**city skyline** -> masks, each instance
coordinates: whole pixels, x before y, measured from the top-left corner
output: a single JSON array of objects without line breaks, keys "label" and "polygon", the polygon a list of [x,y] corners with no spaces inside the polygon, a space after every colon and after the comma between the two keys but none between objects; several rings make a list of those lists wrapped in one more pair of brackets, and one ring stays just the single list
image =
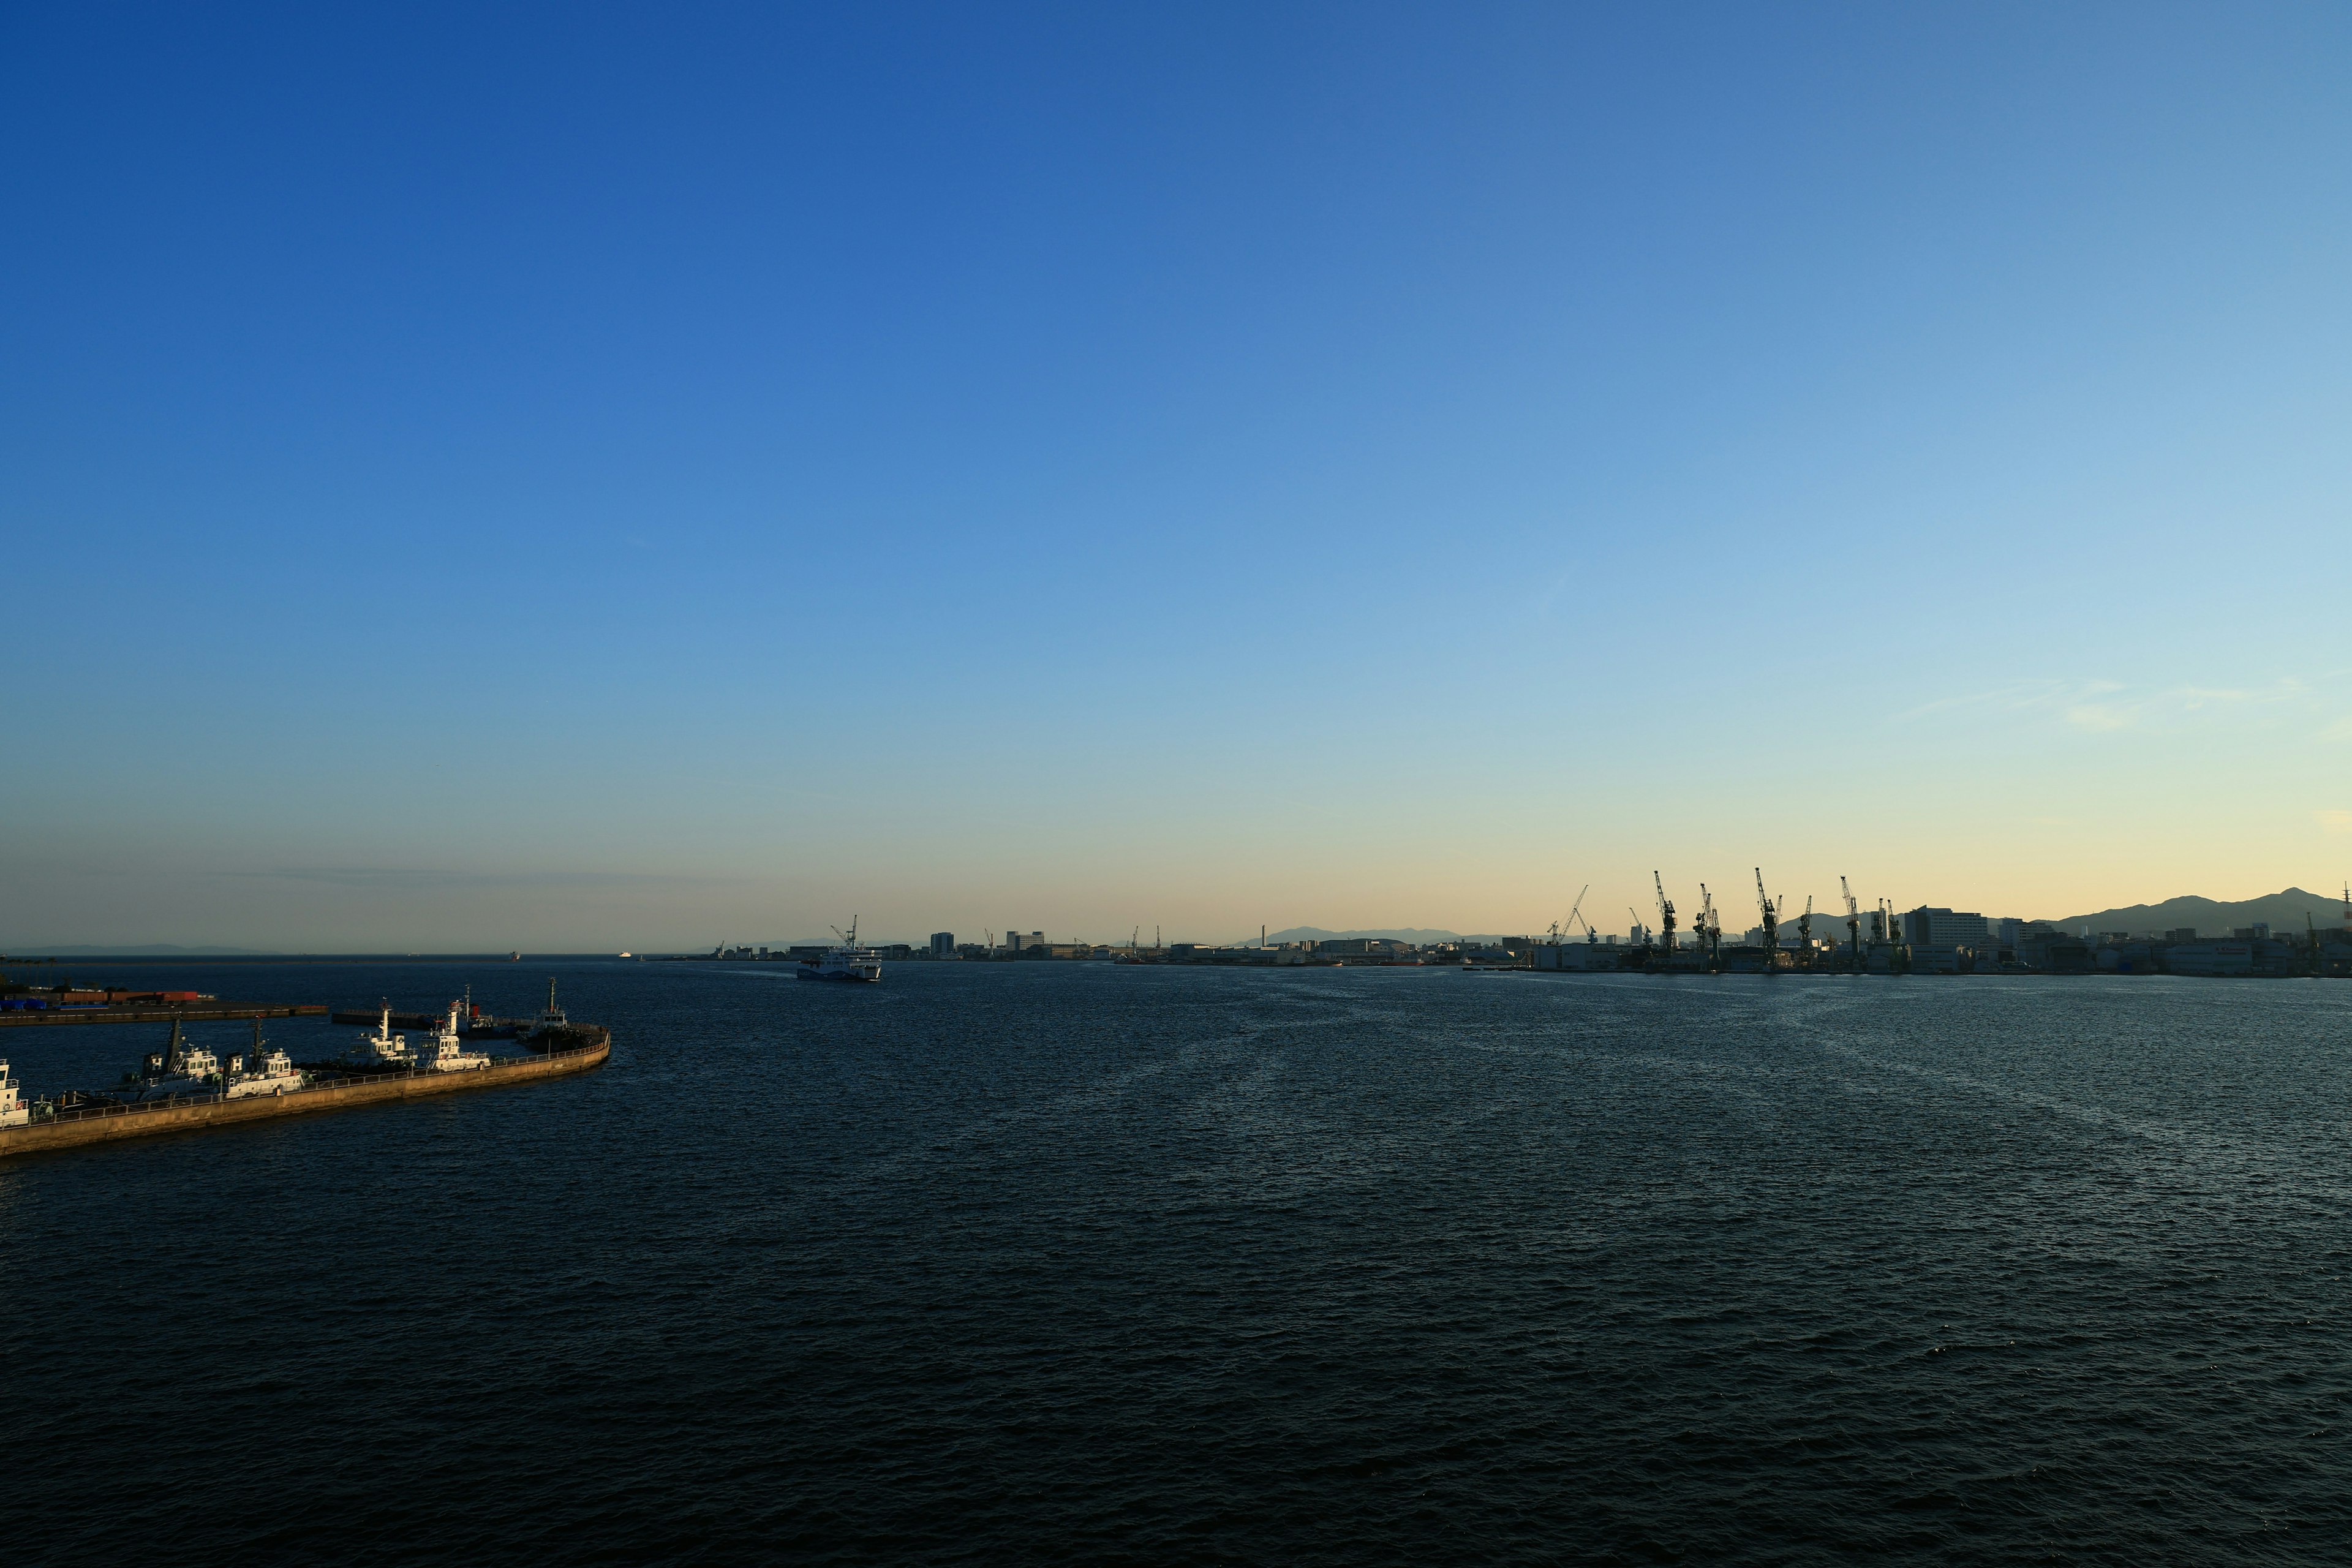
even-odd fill
[{"label": "city skyline", "polygon": [[0,510],[14,586],[0,632],[12,740],[0,752],[0,943],[170,942],[291,951],[684,949],[845,921],[1123,933],[1139,921],[1214,941],[1264,923],[1541,931],[1587,882],[1641,910],[1655,867],[1678,900],[1763,867],[1777,893],[1889,897],[2041,918],[2166,898],[2336,887],[2352,858],[2352,685],[2330,593],[2352,481],[2349,17],[2294,8],[1600,13],[1505,5],[1444,13],[1312,7],[590,15],[19,12],[0,57],[0,127],[19,241],[1,255]]},{"label": "city skyline", "polygon": [[[2000,923],[2055,925],[2069,931],[2163,933],[2187,925],[2206,934],[2221,935],[2259,920],[2292,934],[2305,918],[2321,929],[2352,925],[2352,884],[2335,896],[2295,887],[2241,900],[2210,900],[2201,895],[2180,895],[2151,905],[2202,904],[2213,907],[2185,915],[2149,906],[2117,906],[2065,915],[2021,914],[1993,910],[1966,911]],[[1376,925],[1343,928],[1260,922],[1266,941],[1283,942],[1307,938],[1400,937],[1413,943],[1500,937],[1540,939],[1554,924],[1571,941],[1581,941],[1587,926],[1609,942],[1635,940],[1635,927],[1654,937],[1660,924],[1656,905],[1618,904],[1612,920],[1609,905],[1589,896],[1540,923],[1488,922],[1459,928]],[[1015,923],[1006,925],[978,923],[947,932],[960,945],[1004,946],[1019,936],[1098,946],[1123,946],[1130,937],[1149,947],[1170,944],[1254,945],[1258,939],[1245,931],[1175,929],[1160,922],[1129,922],[1127,938],[1115,931]],[[261,954],[332,952],[497,952],[508,950],[501,943],[337,948],[316,945],[247,946],[226,942],[117,943],[0,940],[0,952],[26,957],[173,952]],[[671,945],[626,940],[540,948],[545,953],[622,952],[652,955],[740,948],[781,951],[791,946],[828,944],[842,936],[843,928],[829,925],[819,931]],[[918,917],[885,926],[860,913],[853,916],[866,941],[923,947],[938,933]],[[1727,937],[1743,939],[1759,928],[1760,911],[1750,892],[1745,902],[1717,899],[1720,927]],[[1815,897],[1811,911],[1815,936],[1842,942],[1846,914],[1841,899]],[[1806,900],[1775,889],[1776,915],[1784,937],[1795,930]],[[1681,898],[1672,886],[1665,890],[1677,905],[1677,937],[1688,938],[1700,897]],[[1876,898],[1856,894],[1858,918],[1867,924],[1878,907]],[[1889,902],[1897,916],[1926,908],[1953,912],[1950,905]],[[1570,919],[1580,907],[1584,923]]]}]

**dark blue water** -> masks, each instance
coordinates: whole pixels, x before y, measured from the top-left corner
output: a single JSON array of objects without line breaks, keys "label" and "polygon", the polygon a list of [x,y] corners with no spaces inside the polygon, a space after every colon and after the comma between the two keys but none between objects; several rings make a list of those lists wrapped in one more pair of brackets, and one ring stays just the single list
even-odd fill
[{"label": "dark blue water", "polygon": [[[2346,1287],[2352,1258],[2352,989],[2315,982],[1735,980],[898,964],[880,989],[815,987],[760,970],[614,963],[562,969],[572,1014],[616,1028],[613,1065],[583,1079],[0,1163],[0,1556],[12,1563],[822,1561],[2314,1563],[2352,1559]],[[545,967],[153,971],[228,994],[430,1007],[467,981],[503,1011],[533,1005]],[[162,1032],[75,1029],[0,1033],[35,1091],[111,1079]],[[272,1031],[295,1050],[347,1032],[289,1023]]]}]

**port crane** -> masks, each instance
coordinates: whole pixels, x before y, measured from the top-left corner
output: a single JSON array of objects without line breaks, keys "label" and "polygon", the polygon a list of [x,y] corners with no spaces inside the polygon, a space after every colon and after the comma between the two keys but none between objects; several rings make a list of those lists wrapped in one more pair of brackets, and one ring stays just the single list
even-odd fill
[{"label": "port crane", "polygon": [[1849,931],[1850,956],[1854,969],[1858,973],[1863,968],[1859,939],[1860,921],[1857,902],[1852,893],[1846,878],[1841,874],[1841,889],[1847,913],[1846,926]]},{"label": "port crane", "polygon": [[1810,967],[1812,961],[1812,951],[1811,947],[1811,934],[1813,909],[1812,896],[1809,894],[1806,898],[1805,907],[1798,923],[1801,943],[1801,963]]},{"label": "port crane", "polygon": [[1662,878],[1654,868],[1654,880],[1660,914],[1662,943],[1670,955],[1674,949],[1674,934],[1676,923],[1675,907],[1664,892]]},{"label": "port crane", "polygon": [[1573,935],[1579,922],[1582,925],[1588,943],[1598,943],[1598,935],[1591,922],[1580,916],[1581,903],[1591,889],[1588,883],[1580,891],[1565,921],[1555,921],[1548,933],[1556,946]]},{"label": "port crane", "polygon": [[1763,938],[1768,970],[1776,964],[1778,953],[1778,924],[1776,905],[1766,892],[1759,867],[1755,874],[1760,910]]},{"label": "port crane", "polygon": [[1712,966],[1719,963],[1720,944],[1720,922],[1709,891],[1702,881],[1701,886],[1702,902],[1695,920],[1695,933],[1707,963]]}]

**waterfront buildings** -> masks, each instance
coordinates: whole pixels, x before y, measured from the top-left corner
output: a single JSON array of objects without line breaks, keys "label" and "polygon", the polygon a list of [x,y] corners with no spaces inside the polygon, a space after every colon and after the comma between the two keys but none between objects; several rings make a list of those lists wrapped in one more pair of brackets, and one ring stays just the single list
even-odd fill
[{"label": "waterfront buildings", "polygon": [[1923,906],[1900,915],[1901,939],[1914,946],[1963,946],[1975,949],[1988,944],[1992,934],[1990,923],[1982,914]]},{"label": "waterfront buildings", "polygon": [[[1706,943],[1683,931],[1670,952],[1637,920],[1630,940],[1558,941],[1522,936],[1450,939],[1418,944],[1393,937],[1355,936],[1283,942],[1127,943],[1047,940],[1043,931],[1007,931],[1001,942],[959,943],[952,932],[933,932],[925,942],[881,946],[890,960],[1092,961],[1176,964],[1460,966],[1559,971],[1638,970],[1730,973],[1870,973],[2182,975],[2219,977],[2352,976],[2352,923],[2273,933],[2263,921],[2231,930],[2226,936],[2181,927],[2163,931],[2069,931],[2043,922],[1926,905],[1892,914],[1892,932],[1883,931],[1875,910],[1862,912],[1859,955],[1840,918],[1815,910],[1811,944],[1799,936],[1794,921],[1779,923],[1777,951],[1765,950],[1760,927],[1748,930],[1745,942]],[[764,947],[727,943],[702,956],[740,962],[785,962],[823,956],[824,944]]]}]

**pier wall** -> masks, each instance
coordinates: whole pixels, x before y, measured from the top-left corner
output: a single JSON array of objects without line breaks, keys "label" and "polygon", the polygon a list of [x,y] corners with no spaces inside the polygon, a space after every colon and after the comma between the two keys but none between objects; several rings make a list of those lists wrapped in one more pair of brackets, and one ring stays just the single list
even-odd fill
[{"label": "pier wall", "polygon": [[480,1070],[423,1074],[349,1083],[277,1096],[214,1100],[57,1121],[0,1130],[0,1157],[79,1146],[137,1137],[510,1085],[590,1070],[603,1065],[610,1054],[610,1041],[606,1040],[585,1048],[545,1058],[504,1060]]}]

